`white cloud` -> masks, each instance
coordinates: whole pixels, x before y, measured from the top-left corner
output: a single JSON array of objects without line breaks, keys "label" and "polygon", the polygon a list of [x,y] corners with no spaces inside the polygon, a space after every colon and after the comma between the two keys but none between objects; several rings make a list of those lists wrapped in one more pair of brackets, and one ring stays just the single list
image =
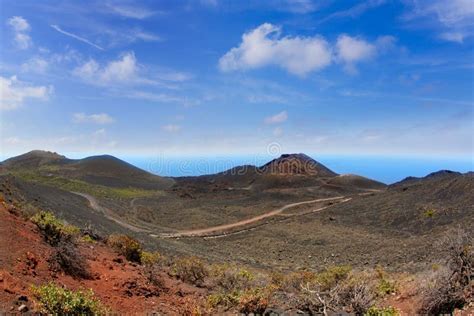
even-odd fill
[{"label": "white cloud", "polygon": [[170,124],[162,126],[162,129],[167,132],[177,132],[181,130],[181,126],[173,124]]},{"label": "white cloud", "polygon": [[467,35],[462,32],[444,32],[439,35],[439,38],[444,40],[459,43],[463,43],[464,39],[466,36]]},{"label": "white cloud", "polygon": [[100,46],[95,44],[87,39],[72,33],[65,31],[58,26],[56,25],[51,25],[51,27],[60,33],[73,38],[80,41],[85,43],[96,48],[100,50],[105,50]]},{"label": "white cloud", "polygon": [[24,103],[25,99],[30,99],[47,100],[53,92],[53,86],[34,86],[18,80],[16,76],[8,78],[0,76],[0,110],[11,110],[15,109],[19,107]]},{"label": "white cloud", "polygon": [[281,127],[277,127],[273,130],[273,134],[275,137],[279,137],[282,136],[284,131],[283,130]]},{"label": "white cloud", "polygon": [[253,69],[271,65],[277,65],[291,73],[302,76],[330,65],[332,59],[330,46],[321,36],[307,37],[281,37],[281,28],[271,24],[265,23],[253,30],[242,35],[242,41],[238,47],[233,48],[220,58],[219,63],[220,70],[225,72],[243,69]]},{"label": "white cloud", "polygon": [[336,45],[338,58],[344,62],[350,64],[369,59],[375,55],[376,51],[375,45],[369,43],[361,39],[360,39],[346,35],[341,35],[338,39]]},{"label": "white cloud", "polygon": [[265,118],[264,122],[266,123],[264,124],[276,124],[285,122],[288,118],[288,115],[286,111],[282,111],[282,112],[276,114],[272,116]]},{"label": "white cloud", "polygon": [[21,65],[21,71],[24,72],[45,73],[49,66],[49,62],[46,59],[38,57],[33,57]]},{"label": "white cloud", "polygon": [[106,66],[101,66],[93,59],[87,62],[73,70],[73,74],[90,83],[97,85],[104,85],[120,83],[130,83],[138,81],[138,65],[134,53],[125,53],[117,60],[109,62]]},{"label": "white cloud", "polygon": [[417,25],[421,24],[416,20],[423,19],[427,22],[422,24],[434,28],[438,33],[438,38],[445,40],[460,43],[467,37],[473,36],[474,18],[474,3],[470,0],[433,0],[429,1],[405,0],[411,10],[402,17],[408,22],[415,21]]},{"label": "white cloud", "polygon": [[356,73],[357,71],[355,65],[360,62],[369,60],[376,56],[379,52],[383,52],[388,50],[394,46],[395,38],[391,36],[381,36],[374,43],[370,43],[358,37],[353,37],[343,34],[338,37],[336,44],[336,49],[337,59],[341,62],[345,64],[345,70],[350,73]]},{"label": "white cloud", "polygon": [[149,9],[135,6],[117,5],[114,6],[112,5],[107,6],[110,8],[112,12],[121,16],[129,18],[140,19],[145,19],[154,15],[159,12],[150,10]]},{"label": "white cloud", "polygon": [[32,44],[31,38],[28,34],[31,28],[27,20],[22,17],[18,16],[14,16],[7,20],[7,24],[11,27],[15,35],[14,39],[16,44],[19,49],[25,49],[29,48]]},{"label": "white cloud", "polygon": [[115,119],[109,115],[105,113],[93,114],[88,115],[84,113],[75,113],[73,116],[73,121],[77,123],[89,123],[104,124],[108,124],[112,123],[116,120]]},{"label": "white cloud", "polygon": [[201,104],[201,101],[198,99],[193,99],[186,97],[172,95],[164,93],[156,93],[141,91],[134,91],[124,94],[123,96],[128,98],[135,99],[143,100],[151,102],[168,103],[176,103],[181,105],[185,107],[190,107],[195,106]]}]

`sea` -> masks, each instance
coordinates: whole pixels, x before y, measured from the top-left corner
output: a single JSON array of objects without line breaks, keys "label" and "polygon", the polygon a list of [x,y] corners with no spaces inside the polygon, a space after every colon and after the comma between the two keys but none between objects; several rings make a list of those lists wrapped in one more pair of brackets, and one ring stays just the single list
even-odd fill
[{"label": "sea", "polygon": [[[408,176],[421,177],[440,170],[450,170],[464,173],[474,170],[474,158],[451,158],[403,157],[369,156],[309,155],[313,158],[338,174],[356,174],[389,184],[402,180]],[[121,157],[126,161],[142,169],[158,175],[175,177],[211,174],[224,171],[236,166],[247,165],[260,166],[277,157],[259,156],[217,156],[214,157]]]}]

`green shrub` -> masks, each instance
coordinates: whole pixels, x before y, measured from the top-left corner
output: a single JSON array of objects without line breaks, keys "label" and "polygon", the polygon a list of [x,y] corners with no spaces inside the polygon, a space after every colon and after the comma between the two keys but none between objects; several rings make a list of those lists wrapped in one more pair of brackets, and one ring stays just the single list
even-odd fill
[{"label": "green shrub", "polygon": [[423,214],[424,216],[428,218],[432,218],[435,214],[437,212],[433,209],[428,209],[424,211]]},{"label": "green shrub", "polygon": [[239,304],[238,308],[241,313],[247,315],[251,313],[256,314],[263,314],[267,308],[269,304],[269,297],[268,293],[266,293],[265,289],[255,288],[256,289],[251,289],[244,292],[240,295],[239,300]]},{"label": "green shrub", "polygon": [[117,252],[122,255],[128,260],[134,262],[141,263],[142,246],[139,241],[127,235],[116,234],[109,236],[108,240],[108,244]]},{"label": "green shrub", "polygon": [[39,312],[47,314],[60,315],[97,315],[106,314],[107,310],[95,296],[92,290],[84,291],[72,291],[60,287],[52,283],[50,283],[37,287],[32,287],[32,291],[38,302]]},{"label": "green shrub", "polygon": [[219,265],[213,265],[211,273],[212,277],[213,285],[225,291],[242,290],[249,288],[251,284],[255,277],[251,272],[245,269],[235,266],[227,264],[223,264]]},{"label": "green shrub", "polygon": [[221,306],[227,309],[231,308],[239,304],[240,296],[240,292],[238,291],[234,291],[230,292],[219,292],[211,294],[207,297],[207,304],[209,308],[213,309],[219,307],[217,306]]},{"label": "green shrub", "polygon": [[393,307],[378,308],[378,307],[373,306],[363,315],[366,316],[398,316],[399,314],[398,310],[397,310]]},{"label": "green shrub", "polygon": [[140,254],[140,260],[141,264],[149,266],[159,263],[163,258],[163,256],[158,252],[154,252],[142,251]]},{"label": "green shrub", "polygon": [[376,270],[377,277],[379,281],[377,287],[378,295],[383,296],[397,292],[397,286],[395,282],[388,279],[386,272],[384,271],[382,267],[378,266]]},{"label": "green shrub", "polygon": [[92,236],[86,234],[82,238],[81,236],[81,241],[85,243],[95,244],[97,241],[91,237]]},{"label": "green shrub", "polygon": [[308,284],[313,284],[316,280],[317,276],[314,272],[308,271],[297,271],[284,275],[276,273],[271,276],[273,285],[283,291],[288,292],[297,292],[301,291],[302,287]]},{"label": "green shrub", "polygon": [[33,216],[30,220],[37,225],[46,241],[52,245],[56,245],[63,239],[68,239],[75,235],[79,233],[79,228],[71,225],[64,224],[63,222],[56,218],[54,214],[50,212],[41,211]]},{"label": "green shrub", "polygon": [[352,269],[350,266],[334,266],[328,268],[322,272],[316,275],[316,281],[320,286],[322,290],[328,290],[335,286],[339,281],[346,279],[348,275]]},{"label": "green shrub", "polygon": [[196,257],[189,257],[187,258],[180,258],[174,263],[171,271],[172,275],[180,279],[185,282],[193,284],[197,286],[203,286],[205,278],[209,275],[209,270],[203,261]]}]

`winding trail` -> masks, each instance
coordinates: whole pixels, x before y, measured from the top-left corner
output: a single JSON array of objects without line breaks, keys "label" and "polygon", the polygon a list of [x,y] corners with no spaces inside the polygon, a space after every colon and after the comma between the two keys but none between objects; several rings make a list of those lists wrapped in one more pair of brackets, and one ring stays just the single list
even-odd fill
[{"label": "winding trail", "polygon": [[[224,232],[239,227],[248,225],[279,214],[288,209],[298,206],[307,204],[330,201],[341,200],[345,198],[344,196],[336,196],[338,197],[325,198],[312,200],[293,203],[287,204],[282,207],[267,213],[233,223],[221,225],[200,229],[181,231],[176,233],[164,234],[159,235],[159,237],[166,238],[195,237],[208,237],[214,235],[219,232]],[[324,207],[317,210],[322,210],[328,207]]]},{"label": "winding trail", "polygon": [[101,206],[98,202],[96,198],[88,194],[77,192],[70,192],[80,196],[84,198],[88,201],[90,207],[94,210],[103,214],[107,218],[112,221],[113,221],[123,227],[135,232],[145,232],[149,233],[151,231],[149,230],[123,221],[119,218],[116,215],[113,211],[106,207]]},{"label": "winding trail", "polygon": [[[110,209],[99,204],[96,198],[88,194],[76,192],[71,192],[88,200],[90,207],[94,210],[101,213],[107,218],[115,222],[121,226],[135,232],[146,233],[151,237],[160,238],[202,237],[209,238],[218,238],[250,231],[262,225],[268,224],[268,222],[264,222],[259,225],[248,227],[249,224],[254,224],[267,218],[279,215],[286,219],[296,216],[301,216],[307,214],[321,211],[332,206],[331,204],[305,212],[292,214],[280,214],[287,209],[303,205],[321,202],[338,201],[338,203],[344,203],[352,200],[352,197],[344,196],[339,196],[327,198],[323,198],[293,203],[287,204],[277,209],[257,216],[232,223],[215,226],[201,229],[187,230],[170,233],[161,233],[155,234],[152,227],[147,228],[123,221]],[[357,194],[361,196],[370,194],[376,190]],[[135,206],[135,199],[133,199],[130,204],[131,208]],[[156,228],[165,228],[156,226]]]}]

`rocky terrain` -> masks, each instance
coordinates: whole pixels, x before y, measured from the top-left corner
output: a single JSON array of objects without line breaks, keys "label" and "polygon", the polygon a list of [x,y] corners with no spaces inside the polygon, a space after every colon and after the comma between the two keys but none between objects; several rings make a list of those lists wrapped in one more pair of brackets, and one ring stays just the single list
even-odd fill
[{"label": "rocky terrain", "polygon": [[[79,242],[77,248],[94,272],[94,278],[79,281],[56,272],[39,258],[50,257],[55,249],[43,242],[35,225],[20,218],[29,218],[41,211],[50,212],[60,219],[98,236],[105,237],[116,234],[131,236],[141,243],[148,252],[158,251],[163,257],[172,258],[198,257],[210,265],[238,264],[260,273],[290,273],[306,271],[316,273],[335,267],[349,266],[358,271],[367,271],[379,268],[392,275],[403,275],[404,281],[395,293],[409,295],[409,307],[399,307],[407,310],[419,308],[422,300],[415,294],[405,294],[413,290],[412,281],[448,256],[449,250],[438,246],[448,233],[465,231],[467,238],[473,238],[474,214],[474,180],[472,172],[464,174],[448,171],[435,172],[422,178],[408,178],[394,184],[388,185],[356,175],[339,175],[304,154],[283,155],[262,166],[240,166],[218,174],[193,177],[165,178],[150,174],[111,156],[99,156],[76,160],[69,159],[56,153],[34,151],[0,163],[0,193],[4,201],[1,246],[5,249],[19,235],[18,248],[1,258],[0,280],[11,289],[0,295],[1,310],[9,311],[14,304],[35,308],[18,299],[24,293],[30,293],[28,286],[52,280],[69,288],[92,288],[102,301],[118,310],[144,312],[159,311],[181,315],[185,311],[171,306],[186,306],[186,314],[197,307],[187,301],[200,302],[200,311],[206,311],[206,302],[214,288],[180,283],[171,272],[172,263],[160,267],[164,285],[153,287],[148,283],[144,266],[121,259],[103,242],[91,244]],[[132,284],[131,295],[115,290],[135,278],[140,285]],[[34,272],[20,270],[36,260]],[[390,305],[403,305],[400,300],[386,299],[382,302],[393,301]],[[134,311],[136,304],[153,308]]]}]

